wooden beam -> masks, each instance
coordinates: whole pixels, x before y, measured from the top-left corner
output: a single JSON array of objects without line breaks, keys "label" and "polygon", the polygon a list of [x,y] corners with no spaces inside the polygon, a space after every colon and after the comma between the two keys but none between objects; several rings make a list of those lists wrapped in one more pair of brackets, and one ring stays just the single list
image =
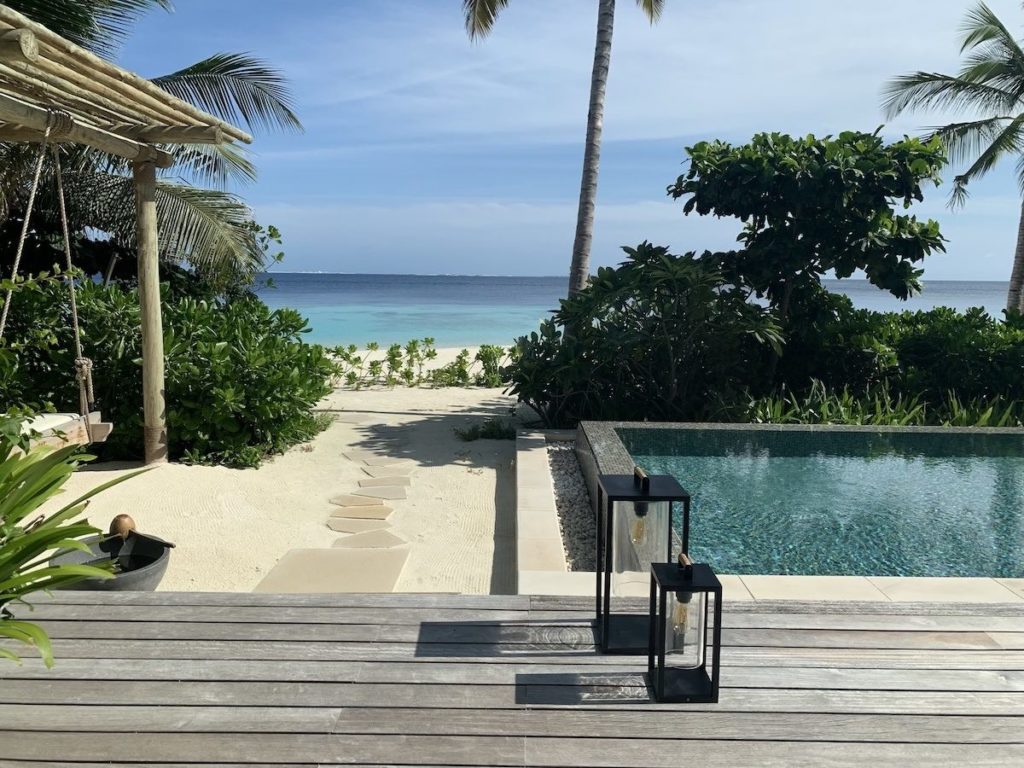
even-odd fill
[{"label": "wooden beam", "polygon": [[158,126],[118,125],[112,127],[113,132],[141,142],[153,144],[212,144],[216,145],[225,143],[226,139],[223,131],[218,126]]},{"label": "wooden beam", "polygon": [[31,31],[26,29],[12,29],[0,35],[0,60],[11,60],[25,62],[36,62],[39,58],[39,47],[37,39]]},{"label": "wooden beam", "polygon": [[[68,129],[58,133],[51,132],[51,137],[56,141],[67,141],[86,145],[137,162],[151,162],[162,168],[170,167],[173,163],[173,156],[168,152],[124,138],[98,128],[86,125],[72,120]],[[6,94],[0,93],[0,121],[14,124],[41,132],[45,131],[49,117],[46,109],[32,105]]]},{"label": "wooden beam", "polygon": [[144,102],[161,107],[173,109],[177,114],[186,116],[205,125],[217,125],[231,138],[246,143],[252,143],[252,137],[240,129],[173,96],[146,79],[116,66],[70,42],[48,29],[5,5],[0,4],[0,23],[10,28],[30,30],[37,38],[43,50],[43,58],[80,72],[87,72],[98,80],[102,78],[110,84],[118,84],[123,97],[129,102]]},{"label": "wooden beam", "polygon": [[146,464],[167,462],[167,432],[165,419],[164,356],[159,280],[158,243],[156,200],[156,170],[153,162],[140,162],[133,165],[137,223],[138,281],[141,318],[143,373],[144,453]]}]

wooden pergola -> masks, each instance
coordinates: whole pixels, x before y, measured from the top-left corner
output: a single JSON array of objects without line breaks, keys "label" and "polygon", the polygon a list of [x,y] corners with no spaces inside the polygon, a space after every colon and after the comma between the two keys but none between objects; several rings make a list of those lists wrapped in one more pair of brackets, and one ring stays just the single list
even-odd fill
[{"label": "wooden pergola", "polygon": [[145,463],[167,461],[164,386],[164,358],[159,283],[156,169],[171,167],[174,157],[159,144],[219,144],[233,142],[252,143],[251,135],[167,93],[143,77],[116,66],[74,44],[4,5],[0,5],[0,142],[41,142],[49,125],[49,142],[81,144],[132,161],[137,219],[138,276],[143,354],[144,420]]}]

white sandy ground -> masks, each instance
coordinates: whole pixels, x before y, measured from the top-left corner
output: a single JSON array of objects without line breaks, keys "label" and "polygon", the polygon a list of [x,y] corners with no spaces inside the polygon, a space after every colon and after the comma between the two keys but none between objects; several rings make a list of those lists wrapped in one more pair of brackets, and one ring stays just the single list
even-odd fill
[{"label": "white sandy ground", "polygon": [[[250,591],[289,549],[330,547],[341,536],[324,525],[333,509],[327,498],[356,490],[364,474],[357,463],[342,455],[349,448],[412,459],[417,465],[407,499],[388,503],[394,507],[389,530],[409,542],[410,555],[394,591],[406,592],[433,591],[475,593],[504,593],[514,589],[514,440],[461,442],[452,431],[491,416],[510,418],[514,400],[499,389],[437,389],[397,387],[393,389],[337,390],[319,406],[345,416],[360,415],[364,423],[335,422],[308,445],[298,446],[255,469],[244,470],[171,464],[161,466],[100,494],[87,509],[91,523],[105,529],[113,515],[131,513],[141,530],[176,543],[161,590],[212,591]],[[68,484],[62,502],[134,467],[97,464],[77,473]],[[452,360],[458,350],[443,349],[434,365]]]}]

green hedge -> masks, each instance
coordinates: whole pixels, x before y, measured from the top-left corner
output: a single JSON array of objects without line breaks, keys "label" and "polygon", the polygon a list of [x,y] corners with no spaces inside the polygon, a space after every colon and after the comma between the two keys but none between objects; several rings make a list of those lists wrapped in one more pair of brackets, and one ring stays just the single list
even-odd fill
[{"label": "green hedge", "polygon": [[713,269],[714,260],[692,254],[677,256],[646,244],[627,250],[631,258],[615,269],[603,269],[586,289],[570,299],[537,332],[518,340],[516,358],[509,370],[513,391],[550,426],[571,427],[583,419],[761,421],[986,425],[1017,425],[1024,414],[1024,321],[1019,315],[1000,321],[977,309],[961,312],[946,308],[915,312],[884,313],[855,309],[848,298],[819,289],[793,305],[785,323],[774,309],[754,304]]},{"label": "green hedge", "polygon": [[[305,343],[301,338],[308,329],[305,319],[293,309],[272,310],[251,294],[227,301],[210,296],[183,295],[162,286],[167,413],[170,457],[195,462],[255,467],[265,457],[312,437],[321,427],[311,408],[331,390],[330,382],[337,369],[322,347]],[[101,450],[104,458],[130,458],[142,455],[142,389],[140,317],[136,290],[115,284],[105,287],[88,281],[81,286],[78,300],[85,354],[93,359],[97,405],[117,427]],[[67,288],[51,280],[17,292],[6,335],[7,349],[0,348],[0,403],[9,406],[28,404],[40,409],[76,410],[77,404]]]}]

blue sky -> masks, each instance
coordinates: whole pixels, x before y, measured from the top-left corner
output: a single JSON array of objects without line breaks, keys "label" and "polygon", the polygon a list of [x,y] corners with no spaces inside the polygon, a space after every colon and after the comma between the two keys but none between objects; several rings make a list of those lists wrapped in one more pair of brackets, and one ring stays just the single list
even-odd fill
[{"label": "blue sky", "polygon": [[[285,234],[286,271],[559,275],[567,272],[574,228],[596,16],[596,0],[514,0],[488,39],[470,44],[463,29],[460,0],[305,0],[298,4],[257,0],[175,0],[175,12],[147,16],[121,54],[120,63],[149,77],[179,68],[217,51],[250,51],[280,67],[292,83],[305,134],[258,136],[253,148],[260,170],[259,182],[241,191],[262,222],[276,224]],[[861,0],[850,4],[808,0],[717,0],[714,4],[669,0],[661,23],[651,28],[631,0],[619,0],[617,13],[592,263],[620,262],[619,246],[647,239],[680,251],[730,247],[737,223],[687,216],[663,192],[680,172],[685,146],[706,138],[742,141],[761,130],[823,134],[848,129],[873,130],[884,121],[878,105],[880,90],[888,77],[914,69],[953,71],[958,64],[957,28],[968,4],[958,0]],[[949,250],[927,262],[926,278],[1007,280],[1021,202],[1011,163],[975,185],[965,210],[950,213],[945,204],[949,187],[928,190],[917,215],[940,219]],[[988,2],[1014,30],[1024,28],[1024,13],[1016,0]],[[938,119],[909,115],[885,126],[894,138]]]}]

